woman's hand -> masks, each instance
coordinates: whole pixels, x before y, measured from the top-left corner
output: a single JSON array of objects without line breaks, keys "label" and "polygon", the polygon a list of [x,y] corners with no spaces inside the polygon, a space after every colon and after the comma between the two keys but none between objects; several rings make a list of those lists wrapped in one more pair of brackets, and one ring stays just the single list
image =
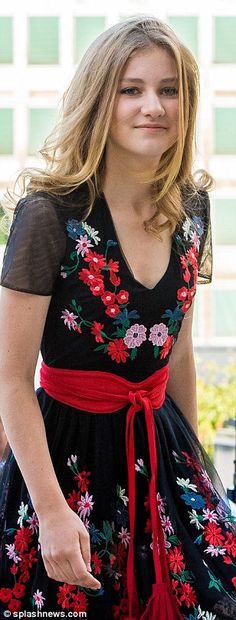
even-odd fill
[{"label": "woman's hand", "polygon": [[91,559],[90,546],[90,536],[82,521],[66,503],[58,509],[53,508],[42,515],[38,514],[39,526],[39,541],[41,545],[41,551],[43,560],[47,574],[51,579],[69,584],[78,585],[88,588],[99,589],[101,584],[89,571]]}]

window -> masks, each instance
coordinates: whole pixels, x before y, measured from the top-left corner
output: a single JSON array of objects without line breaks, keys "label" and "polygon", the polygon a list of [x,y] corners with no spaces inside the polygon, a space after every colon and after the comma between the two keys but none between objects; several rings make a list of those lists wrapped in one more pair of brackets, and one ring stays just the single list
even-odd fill
[{"label": "window", "polygon": [[236,38],[235,34],[236,30],[236,16],[216,16],[214,22],[214,62],[219,63],[236,63]]},{"label": "window", "polygon": [[216,244],[227,245],[236,244],[236,198],[234,199],[215,199],[213,202],[213,219],[212,217],[213,224],[214,240]]},{"label": "window", "polygon": [[236,154],[236,108],[215,108],[214,113],[214,152],[217,154]]},{"label": "window", "polygon": [[235,327],[236,305],[236,290],[222,289],[218,289],[213,292],[213,323],[214,335],[220,337],[235,337]]},{"label": "window", "polygon": [[48,17],[28,17],[28,64],[57,64],[59,61],[59,17],[50,16]]},{"label": "window", "polygon": [[179,38],[192,52],[196,57],[198,54],[198,16],[179,16],[169,15],[168,18],[168,22],[170,26],[175,32]]},{"label": "window", "polygon": [[37,151],[42,148],[44,141],[49,134],[52,130],[55,123],[56,118],[56,110],[53,108],[33,108],[29,110],[29,140],[28,151],[30,155],[37,155]]},{"label": "window", "polygon": [[1,16],[0,19],[0,63],[13,63],[13,18],[6,16]]},{"label": "window", "polygon": [[1,108],[0,111],[0,154],[4,155],[13,154],[13,109]]},{"label": "window", "polygon": [[101,16],[91,17],[82,16],[80,17],[75,17],[75,25],[74,32],[75,36],[74,43],[74,49],[75,61],[80,60],[86,50],[92,42],[99,34],[105,30],[105,17]]}]

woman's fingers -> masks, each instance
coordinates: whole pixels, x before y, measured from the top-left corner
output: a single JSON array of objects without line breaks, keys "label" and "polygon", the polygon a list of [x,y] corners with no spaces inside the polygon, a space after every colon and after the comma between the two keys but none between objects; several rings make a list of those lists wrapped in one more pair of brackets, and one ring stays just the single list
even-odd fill
[{"label": "woman's fingers", "polygon": [[70,563],[71,569],[73,573],[82,586],[97,589],[101,587],[101,583],[87,570],[83,559],[79,550],[79,553],[74,555],[70,560]]},{"label": "woman's fingers", "polygon": [[76,553],[71,554],[70,559],[66,557],[61,556],[61,559],[53,557],[53,555],[43,557],[45,568],[48,576],[52,579],[74,585],[78,585],[83,587],[97,589],[101,587],[100,582],[90,573],[87,570],[78,545],[78,549]]}]

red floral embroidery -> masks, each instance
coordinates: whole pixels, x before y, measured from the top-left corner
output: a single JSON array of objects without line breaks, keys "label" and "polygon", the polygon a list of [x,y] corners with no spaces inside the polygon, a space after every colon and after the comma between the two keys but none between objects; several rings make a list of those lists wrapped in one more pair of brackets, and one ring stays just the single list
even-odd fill
[{"label": "red floral embroidery", "polygon": [[90,287],[91,291],[94,296],[99,296],[103,293],[104,289],[104,283],[101,281],[94,280],[91,285]]},{"label": "red floral embroidery", "polygon": [[108,316],[113,317],[117,316],[120,312],[119,306],[117,304],[113,304],[108,306],[107,307],[105,311],[105,312]]},{"label": "red floral embroidery", "polygon": [[104,342],[104,338],[102,337],[101,332],[105,325],[99,322],[94,321],[93,323],[93,327],[91,329],[91,334],[95,336],[96,343],[97,342]]},{"label": "red floral embroidery", "polygon": [[112,359],[119,363],[121,362],[125,363],[127,358],[129,357],[129,353],[127,352],[127,348],[122,339],[115,339],[114,341],[109,343],[108,348],[108,354],[110,355]]},{"label": "red floral embroidery", "polygon": [[117,296],[113,293],[109,291],[105,291],[101,298],[101,299],[104,304],[105,305],[114,304],[116,297]]},{"label": "red floral embroidery", "polygon": [[1,588],[0,591],[0,600],[5,603],[9,602],[12,598],[12,593],[11,589],[7,588]]},{"label": "red floral embroidery", "polygon": [[180,287],[182,288],[178,289],[177,294],[177,299],[180,301],[185,301],[188,297],[188,289],[185,287]]},{"label": "red floral embroidery", "polygon": [[224,541],[223,547],[227,549],[228,553],[234,557],[235,559],[236,555],[236,538],[234,537],[232,532],[226,532],[226,541]]},{"label": "red floral embroidery", "polygon": [[191,301],[187,300],[187,302],[186,300],[181,308],[182,312],[185,313],[188,311],[191,306]]},{"label": "red floral embroidery", "polygon": [[166,357],[167,357],[168,354],[173,345],[174,341],[174,337],[171,335],[172,336],[168,336],[163,346],[160,354],[160,358],[163,359]]},{"label": "red floral embroidery", "polygon": [[78,509],[78,503],[80,500],[81,496],[80,492],[76,492],[74,489],[71,494],[70,492],[68,499],[67,497],[67,502],[71,509],[75,511],[75,513]]},{"label": "red floral embroidery", "polygon": [[182,553],[181,549],[175,546],[173,550],[169,551],[168,558],[168,562],[170,566],[170,569],[175,573],[180,574],[185,566],[185,562],[183,561],[184,557]]},{"label": "red floral embroidery", "polygon": [[181,592],[180,601],[185,603],[188,608],[192,605],[194,605],[197,601],[196,595],[194,590],[192,586],[188,583],[184,583],[180,584],[180,590]]},{"label": "red floral embroidery", "polygon": [[129,295],[128,291],[124,290],[120,290],[118,294],[117,293],[116,298],[119,304],[125,304],[127,303],[129,299]]},{"label": "red floral embroidery", "polygon": [[15,546],[16,550],[20,552],[21,553],[28,550],[29,543],[33,542],[32,541],[32,533],[29,527],[26,527],[22,526],[17,532],[14,539]]},{"label": "red floral embroidery", "polygon": [[71,585],[64,583],[63,586],[59,586],[59,590],[57,594],[57,600],[58,604],[61,604],[63,610],[64,609],[69,609],[70,607],[71,598],[72,592],[76,591],[76,587],[75,585]]},{"label": "red floral embroidery", "polygon": [[89,478],[92,472],[84,470],[83,471],[78,473],[76,477],[75,475],[75,480],[79,481],[78,482],[78,485],[82,493],[87,491],[90,483]]},{"label": "red floral embroidery", "polygon": [[8,607],[9,611],[14,612],[19,612],[17,611],[21,610],[21,605],[22,607],[21,601],[20,601],[16,599],[12,599],[9,604]]},{"label": "red floral embroidery", "polygon": [[86,612],[88,607],[88,601],[86,595],[82,592],[78,591],[80,592],[74,593],[72,593],[71,599],[72,597],[72,601],[70,604],[70,608],[73,609],[74,612]]},{"label": "red floral embroidery", "polygon": [[102,561],[99,557],[97,553],[98,552],[96,552],[91,555],[92,567],[93,571],[95,575],[101,573]]},{"label": "red floral embroidery", "polygon": [[89,250],[87,254],[84,257],[85,262],[89,262],[89,266],[90,270],[94,270],[95,272],[99,272],[104,267],[106,263],[105,258],[103,255],[95,253],[90,250]]},{"label": "red floral embroidery", "polygon": [[24,597],[26,586],[20,583],[16,583],[12,591],[12,594],[17,598],[21,598],[23,595]]},{"label": "red floral embroidery", "polygon": [[222,531],[223,530],[214,523],[209,523],[206,527],[204,533],[205,538],[211,545],[218,546],[216,545],[222,546],[222,542],[224,541],[224,537],[221,533]]}]

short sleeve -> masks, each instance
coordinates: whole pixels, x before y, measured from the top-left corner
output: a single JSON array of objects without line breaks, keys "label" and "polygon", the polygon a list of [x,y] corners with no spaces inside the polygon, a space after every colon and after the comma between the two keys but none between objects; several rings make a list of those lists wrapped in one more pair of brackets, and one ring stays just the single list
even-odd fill
[{"label": "short sleeve", "polygon": [[200,193],[199,203],[198,207],[200,220],[202,223],[202,227],[201,231],[198,261],[198,284],[211,283],[212,279],[212,266],[213,262],[212,253],[212,233],[210,211],[210,202],[208,193],[205,191]]},{"label": "short sleeve", "polygon": [[14,214],[4,254],[0,283],[4,287],[19,291],[41,295],[52,295],[55,282],[60,272],[60,267],[66,250],[66,237],[63,227],[62,217],[59,206],[54,198],[42,192],[37,192],[28,195],[17,203]]}]

